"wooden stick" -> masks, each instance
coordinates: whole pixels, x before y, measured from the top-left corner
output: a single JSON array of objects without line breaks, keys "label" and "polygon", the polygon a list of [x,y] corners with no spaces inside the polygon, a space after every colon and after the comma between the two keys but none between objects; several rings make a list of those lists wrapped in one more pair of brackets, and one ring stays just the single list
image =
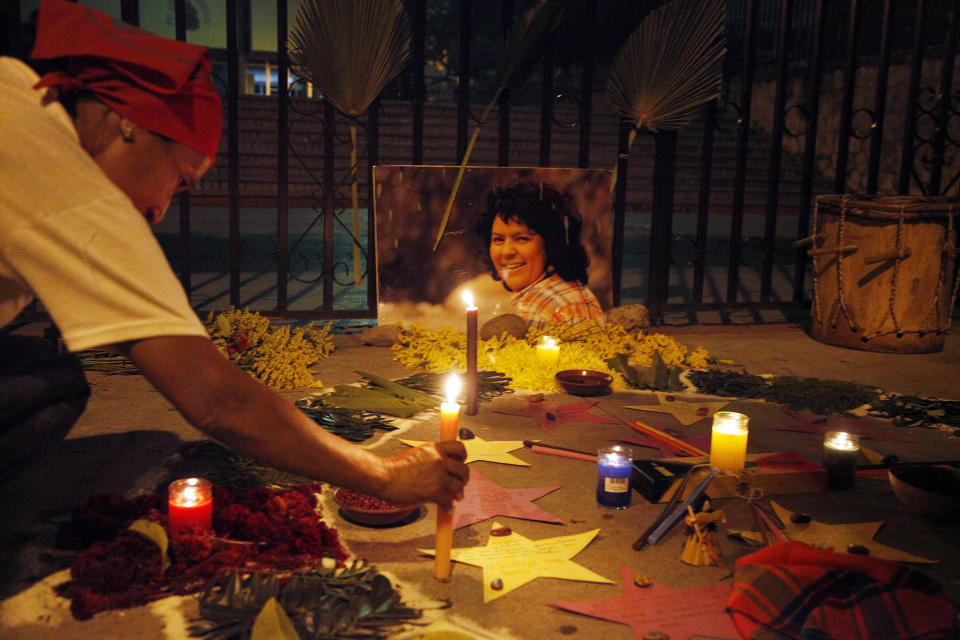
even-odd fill
[{"label": "wooden stick", "polygon": [[597,456],[595,455],[562,449],[538,445],[534,445],[529,448],[534,452],[573,459],[593,462],[597,462]]},{"label": "wooden stick", "polygon": [[693,445],[672,436],[656,428],[638,421],[628,421],[627,426],[643,434],[648,435],[661,442],[669,444],[694,456],[709,457],[709,454]]}]

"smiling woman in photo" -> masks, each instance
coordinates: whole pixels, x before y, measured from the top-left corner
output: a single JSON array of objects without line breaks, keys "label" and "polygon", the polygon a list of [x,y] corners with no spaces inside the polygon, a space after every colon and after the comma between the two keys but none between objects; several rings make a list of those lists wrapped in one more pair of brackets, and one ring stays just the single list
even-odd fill
[{"label": "smiling woman in photo", "polygon": [[493,190],[489,195],[486,210],[481,213],[476,225],[476,231],[487,247],[485,259],[495,280],[500,280],[506,289],[514,294],[511,300],[513,312],[522,317],[531,329],[538,329],[554,324],[572,324],[586,320],[603,321],[603,311],[596,297],[587,286],[589,258],[581,242],[582,219],[572,198],[559,192],[549,184],[533,181],[524,181]]}]

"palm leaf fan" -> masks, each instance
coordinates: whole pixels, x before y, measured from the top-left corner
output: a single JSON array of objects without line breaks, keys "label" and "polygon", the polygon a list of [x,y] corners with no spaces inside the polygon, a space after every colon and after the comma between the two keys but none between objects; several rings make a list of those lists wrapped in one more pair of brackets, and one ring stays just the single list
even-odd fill
[{"label": "palm leaf fan", "polygon": [[[294,28],[290,34],[290,59],[296,72],[314,84],[325,99],[347,116],[356,117],[363,113],[381,92],[384,86],[402,70],[409,56],[411,35],[407,15],[400,0],[304,0],[299,7]],[[350,122],[354,259],[355,284],[359,287],[362,281],[359,211],[356,123]]]},{"label": "palm leaf fan", "polygon": [[505,38],[497,68],[495,93],[483,112],[472,134],[462,160],[443,214],[433,250],[436,251],[445,232],[451,210],[475,143],[481,128],[486,122],[493,107],[504,90],[521,82],[531,70],[549,33],[556,27],[563,13],[567,0],[539,0],[537,4],[526,12],[521,20],[512,27]]},{"label": "palm leaf fan", "polygon": [[644,128],[655,132],[661,129],[678,129],[688,124],[702,105],[719,96],[722,79],[722,64],[726,49],[724,33],[724,2],[720,0],[673,0],[650,13],[629,37],[615,58],[606,85],[606,95],[621,114],[634,120],[637,129]]}]

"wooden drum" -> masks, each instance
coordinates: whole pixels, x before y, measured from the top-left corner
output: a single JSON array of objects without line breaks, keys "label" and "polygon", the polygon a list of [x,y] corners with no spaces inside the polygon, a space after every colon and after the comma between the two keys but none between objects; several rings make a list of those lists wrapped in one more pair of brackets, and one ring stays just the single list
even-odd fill
[{"label": "wooden drum", "polygon": [[941,351],[951,322],[951,314],[957,291],[953,282],[956,247],[955,217],[960,213],[960,206],[953,200],[907,196],[875,196],[826,195],[817,197],[814,220],[814,235],[799,241],[797,245],[813,245],[807,253],[812,257],[814,290],[811,336],[820,342],[864,350],[899,353],[924,353]]}]

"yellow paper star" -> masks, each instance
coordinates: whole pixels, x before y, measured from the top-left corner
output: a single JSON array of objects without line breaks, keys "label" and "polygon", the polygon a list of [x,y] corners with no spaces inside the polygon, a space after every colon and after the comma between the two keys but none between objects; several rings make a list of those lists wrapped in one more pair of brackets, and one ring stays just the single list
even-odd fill
[{"label": "yellow paper star", "polygon": [[[596,529],[578,534],[550,538],[533,541],[515,532],[500,536],[490,535],[486,546],[451,550],[451,559],[483,568],[484,603],[500,597],[538,577],[544,577],[612,584],[612,581],[577,564],[570,559],[577,554],[590,543],[600,530]],[[504,528],[499,522],[493,522],[491,531]],[[423,553],[434,555],[434,549],[419,549]],[[497,579],[502,588],[494,589],[494,583]]]},{"label": "yellow paper star", "polygon": [[[531,465],[507,452],[525,447],[522,441],[486,441],[478,437],[466,440],[460,440],[464,445],[467,451],[467,457],[464,463],[470,463],[477,460],[503,464],[523,466]],[[418,446],[426,443],[425,441],[409,440],[401,439],[401,442],[411,446]]]},{"label": "yellow paper star", "polygon": [[[846,552],[849,545],[860,545],[867,548],[872,557],[892,561],[918,563],[935,563],[939,561],[918,556],[875,542],[873,538],[884,523],[883,521],[842,524],[828,524],[814,520],[804,523],[797,523],[792,521],[793,512],[772,501],[770,502],[777,516],[784,525],[784,533],[790,539],[806,543],[812,546],[823,548],[832,548],[835,552],[842,553]],[[763,537],[758,531],[730,531],[753,541],[762,543]]]},{"label": "yellow paper star", "polygon": [[[627,406],[624,408],[672,414],[683,426],[688,426],[705,418],[709,417],[729,404],[729,400],[715,401],[707,401],[692,399],[685,399],[674,394],[657,393],[658,404],[654,405]],[[667,395],[677,399],[668,400]]]}]

